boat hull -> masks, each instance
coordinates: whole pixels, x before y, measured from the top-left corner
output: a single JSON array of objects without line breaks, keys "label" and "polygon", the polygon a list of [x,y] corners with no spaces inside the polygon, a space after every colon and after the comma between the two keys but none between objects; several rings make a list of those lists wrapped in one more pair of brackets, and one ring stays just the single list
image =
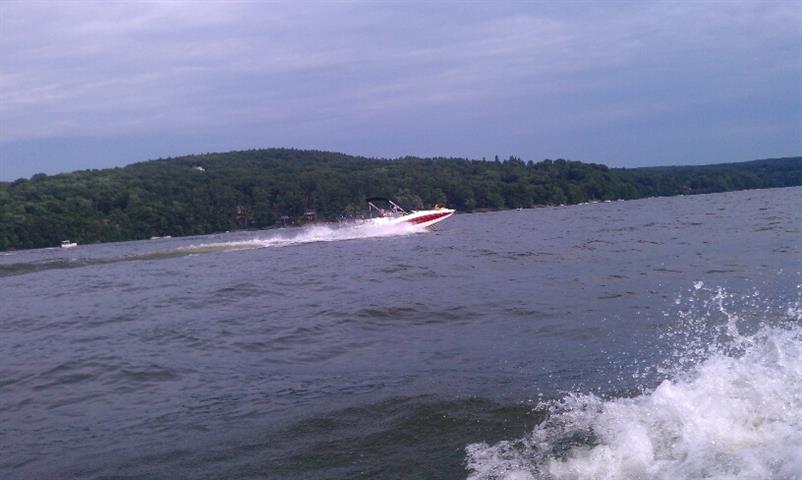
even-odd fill
[{"label": "boat hull", "polygon": [[454,209],[439,209],[415,211],[409,214],[397,217],[389,217],[373,218],[374,223],[387,225],[408,224],[424,227],[429,227],[449,217],[455,213]]}]

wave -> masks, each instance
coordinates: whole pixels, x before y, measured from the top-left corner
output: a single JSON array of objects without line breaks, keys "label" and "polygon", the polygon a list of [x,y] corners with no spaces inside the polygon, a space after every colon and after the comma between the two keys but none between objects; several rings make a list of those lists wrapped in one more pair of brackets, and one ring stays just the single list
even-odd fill
[{"label": "wave", "polygon": [[[466,461],[470,480],[599,479],[802,479],[802,309],[797,299],[770,323],[765,317],[755,326],[742,315],[734,314],[728,302],[734,299],[722,289],[708,290],[698,281],[687,309],[681,312],[676,326],[666,332],[668,341],[685,336],[660,369],[670,375],[654,389],[629,398],[604,399],[592,394],[570,394],[561,399],[539,405],[538,409],[547,415],[545,420],[524,437],[494,444],[477,443],[466,446]],[[721,317],[721,321],[713,321],[705,312]],[[755,307],[758,296],[756,292],[751,301]]]}]

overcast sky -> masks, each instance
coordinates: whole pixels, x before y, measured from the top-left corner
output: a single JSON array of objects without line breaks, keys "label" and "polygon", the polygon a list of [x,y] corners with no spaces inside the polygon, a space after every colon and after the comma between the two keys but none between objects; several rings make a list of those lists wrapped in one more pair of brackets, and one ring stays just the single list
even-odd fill
[{"label": "overcast sky", "polygon": [[100,168],[175,155],[277,146],[321,149],[368,156],[455,156],[473,158],[516,155],[528,161],[559,157],[622,166],[713,163],[802,154],[802,1],[720,2],[295,2],[117,2],[4,0],[0,5],[0,180],[91,168]]}]

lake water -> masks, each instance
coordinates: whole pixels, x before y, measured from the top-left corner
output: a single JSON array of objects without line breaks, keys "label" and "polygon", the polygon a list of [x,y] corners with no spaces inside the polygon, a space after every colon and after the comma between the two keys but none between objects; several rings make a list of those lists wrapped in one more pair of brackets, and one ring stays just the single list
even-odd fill
[{"label": "lake water", "polygon": [[0,479],[48,478],[493,479],[800,479],[802,469],[802,188],[789,188],[454,216],[427,232],[398,227],[326,226],[0,253]]}]

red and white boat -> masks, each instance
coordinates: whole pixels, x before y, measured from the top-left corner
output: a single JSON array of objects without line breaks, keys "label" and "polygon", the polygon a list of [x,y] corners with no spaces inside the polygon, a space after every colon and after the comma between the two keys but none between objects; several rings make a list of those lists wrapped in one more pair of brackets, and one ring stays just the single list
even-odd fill
[{"label": "red and white boat", "polygon": [[[392,201],[384,198],[375,197],[367,199],[371,216],[370,221],[376,224],[391,225],[406,223],[423,227],[428,227],[448,218],[455,213],[455,210],[446,208],[442,205],[436,205],[431,209],[427,210],[407,211]],[[387,207],[383,207],[386,203]]]}]

